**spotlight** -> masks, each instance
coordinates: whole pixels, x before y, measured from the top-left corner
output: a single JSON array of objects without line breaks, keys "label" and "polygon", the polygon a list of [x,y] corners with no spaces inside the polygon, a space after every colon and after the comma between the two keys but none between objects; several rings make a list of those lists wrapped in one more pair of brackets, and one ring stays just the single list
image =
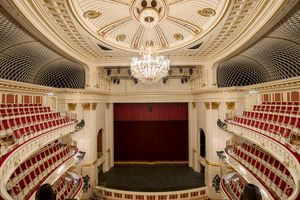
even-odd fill
[{"label": "spotlight", "polygon": [[118,75],[119,74],[120,74],[121,71],[119,67],[117,70]]},{"label": "spotlight", "polygon": [[181,73],[183,73],[183,68],[181,66],[179,69],[180,74]]},{"label": "spotlight", "polygon": [[128,75],[131,76],[131,71],[132,70],[128,69]]},{"label": "spotlight", "polygon": [[117,79],[117,84],[120,84],[120,79]]},{"label": "spotlight", "polygon": [[163,78],[163,83],[166,84],[166,83],[168,79],[169,78],[164,77],[166,78]]},{"label": "spotlight", "polygon": [[186,76],[184,79],[186,83],[188,82],[188,78]]},{"label": "spotlight", "polygon": [[111,74],[111,70],[109,68],[107,71],[107,76],[110,76]]},{"label": "spotlight", "polygon": [[181,78],[181,83],[184,84],[184,80],[185,79]]},{"label": "spotlight", "polygon": [[113,78],[113,82],[115,85],[116,81],[116,78]]},{"label": "spotlight", "polygon": [[168,73],[171,77],[172,73],[172,69],[171,68],[168,72]]},{"label": "spotlight", "polygon": [[133,80],[135,84],[138,84],[138,80],[139,79],[135,78]]},{"label": "spotlight", "polygon": [[191,67],[189,70],[189,74],[192,75],[193,73],[193,69]]}]

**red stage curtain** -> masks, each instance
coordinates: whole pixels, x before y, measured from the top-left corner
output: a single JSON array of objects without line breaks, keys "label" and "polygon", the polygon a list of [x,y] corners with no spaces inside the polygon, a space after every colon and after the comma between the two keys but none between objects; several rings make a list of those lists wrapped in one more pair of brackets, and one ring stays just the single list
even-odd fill
[{"label": "red stage curtain", "polygon": [[[148,104],[114,104],[114,121],[184,121],[188,120],[188,104],[186,103],[155,103],[151,104],[147,103]],[[153,106],[152,107],[152,111],[149,110],[150,106]]]},{"label": "red stage curtain", "polygon": [[145,161],[149,162],[160,161],[188,161],[188,121],[114,121],[114,157],[115,161]]}]

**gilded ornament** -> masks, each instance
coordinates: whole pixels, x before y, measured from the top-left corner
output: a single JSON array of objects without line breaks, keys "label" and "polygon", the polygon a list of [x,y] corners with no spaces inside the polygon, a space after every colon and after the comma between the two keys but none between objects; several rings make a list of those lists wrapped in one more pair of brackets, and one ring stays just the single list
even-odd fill
[{"label": "gilded ornament", "polygon": [[89,103],[82,103],[83,109],[84,110],[90,110],[90,108],[91,104]]},{"label": "gilded ornament", "polygon": [[68,103],[68,111],[75,111],[77,103]]},{"label": "gilded ornament", "polygon": [[211,105],[212,109],[216,110],[217,109],[219,108],[219,104],[221,103],[218,102],[211,102]]},{"label": "gilded ornament", "polygon": [[235,108],[235,102],[226,102],[227,109],[230,110],[234,110]]},{"label": "gilded ornament", "polygon": [[125,34],[121,34],[116,37],[116,41],[121,42],[123,42],[125,40],[126,36]]},{"label": "gilded ornament", "polygon": [[96,110],[97,103],[92,103],[92,110]]},{"label": "gilded ornament", "polygon": [[206,109],[210,109],[210,102],[205,102]]},{"label": "gilded ornament", "polygon": [[196,108],[196,102],[192,102],[193,109],[194,108]]},{"label": "gilded ornament", "polygon": [[94,19],[102,15],[102,14],[103,13],[92,10],[89,10],[89,11],[84,12],[84,14],[83,14],[85,18]]},{"label": "gilded ornament", "polygon": [[184,37],[183,35],[179,33],[175,33],[174,36],[174,37],[177,41],[181,41],[185,38]]},{"label": "gilded ornament", "polygon": [[110,103],[106,103],[106,109],[109,109],[110,105]]},{"label": "gilded ornament", "polygon": [[214,9],[210,8],[205,8],[203,9],[198,11],[198,12],[201,16],[210,17],[214,16],[216,13],[216,11]]}]

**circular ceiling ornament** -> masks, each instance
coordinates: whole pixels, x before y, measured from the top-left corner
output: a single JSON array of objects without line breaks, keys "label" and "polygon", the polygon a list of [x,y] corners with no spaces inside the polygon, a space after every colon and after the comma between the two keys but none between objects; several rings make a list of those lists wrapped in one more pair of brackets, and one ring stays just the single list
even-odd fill
[{"label": "circular ceiling ornament", "polygon": [[[143,47],[148,40],[153,40],[158,53],[166,52],[198,44],[199,39],[205,37],[209,38],[209,35],[219,23],[218,23],[224,16],[230,5],[231,0],[213,0],[208,3],[199,4],[199,1],[168,0],[117,0],[107,1],[91,0],[87,1],[83,0],[67,0],[70,4],[71,9],[80,24],[87,32],[94,36],[91,40],[94,42],[100,42],[117,49],[138,53],[140,48]],[[143,8],[142,1],[147,1],[147,6]],[[126,38],[119,36],[124,34]],[[101,14],[96,12],[101,10]]]},{"label": "circular ceiling ornament", "polygon": [[144,27],[148,28],[152,28],[158,24],[159,20],[159,15],[157,10],[153,8],[144,8],[140,13],[140,22]]},{"label": "circular ceiling ornament", "polygon": [[121,34],[116,37],[116,41],[121,42],[123,42],[125,40],[126,36],[125,34]]},{"label": "circular ceiling ornament", "polygon": [[181,41],[185,38],[184,37],[183,35],[179,33],[175,33],[174,36],[174,37],[177,41]]},{"label": "circular ceiling ornament", "polygon": [[92,10],[89,10],[89,11],[84,12],[84,14],[83,14],[85,18],[94,19],[102,15],[102,14],[103,13]]},{"label": "circular ceiling ornament", "polygon": [[203,9],[198,11],[198,12],[201,16],[210,17],[214,16],[216,13],[217,12],[213,9],[209,8],[205,8]]}]

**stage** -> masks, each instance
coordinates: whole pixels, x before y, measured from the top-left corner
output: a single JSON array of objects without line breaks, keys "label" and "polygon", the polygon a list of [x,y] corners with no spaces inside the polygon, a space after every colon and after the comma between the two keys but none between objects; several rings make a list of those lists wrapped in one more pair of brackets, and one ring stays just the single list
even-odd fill
[{"label": "stage", "polygon": [[204,181],[204,172],[198,173],[196,172],[186,164],[115,164],[108,172],[104,173],[99,172],[99,183],[104,182],[106,183],[106,187],[111,189],[131,191],[144,192],[161,192],[172,191],[185,190],[203,187],[205,186]]}]

